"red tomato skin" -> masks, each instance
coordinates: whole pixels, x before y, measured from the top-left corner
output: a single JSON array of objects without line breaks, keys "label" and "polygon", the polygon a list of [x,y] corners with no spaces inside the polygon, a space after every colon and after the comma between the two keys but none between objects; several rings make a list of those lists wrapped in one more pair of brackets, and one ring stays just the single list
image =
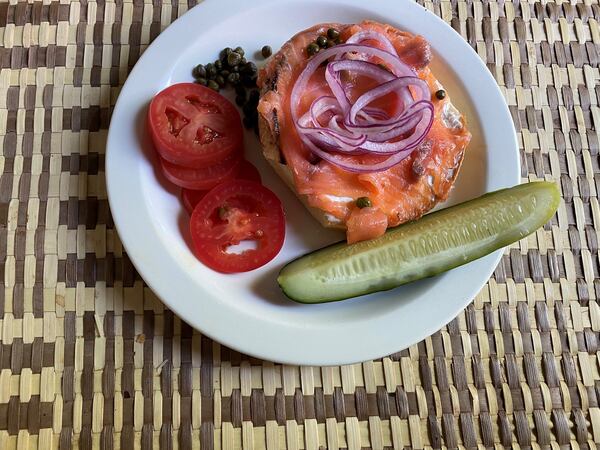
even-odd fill
[{"label": "red tomato skin", "polygon": [[[208,192],[208,190],[195,190],[183,188],[182,187],[181,196],[182,203],[187,212],[191,215],[195,207],[198,203]],[[236,179],[254,181],[261,184],[261,176],[255,166],[246,160],[242,160]]]},{"label": "red tomato skin", "polygon": [[[192,168],[202,168],[215,164],[234,151],[243,152],[243,131],[240,116],[235,106],[224,97],[210,89],[194,83],[180,83],[168,87],[156,95],[150,103],[147,116],[147,127],[155,148],[162,158],[174,164]],[[200,143],[198,139],[205,139],[207,143]]]},{"label": "red tomato skin", "polygon": [[203,168],[189,168],[175,165],[163,159],[160,160],[161,168],[163,173],[168,180],[179,187],[196,190],[208,190],[223,182],[231,180],[235,178],[240,168],[242,159],[239,154],[235,153],[225,158],[225,160],[217,164]]},{"label": "red tomato skin", "polygon": [[[281,202],[273,192],[258,183],[244,180],[235,180],[221,184],[213,189],[198,203],[193,212],[190,221],[190,229],[196,255],[200,261],[213,270],[223,273],[238,273],[253,270],[264,265],[270,261],[278,254],[282,247],[285,239],[285,216]],[[249,223],[248,227],[253,231],[260,230],[260,236],[246,236],[257,242],[257,248],[238,254],[229,253],[225,251],[227,247],[246,239],[244,233],[235,228],[228,230],[229,223],[221,222],[215,225],[212,220],[219,208],[232,202],[243,205],[244,198],[258,207],[248,210]],[[215,234],[219,226],[224,230],[223,235]],[[251,219],[254,213],[258,214],[258,218]],[[256,223],[254,229],[252,219]],[[234,239],[228,236],[234,234]]]},{"label": "red tomato skin", "polygon": [[209,191],[207,190],[194,190],[182,188],[181,193],[181,200],[183,205],[187,212],[191,215],[195,207],[198,203]]}]

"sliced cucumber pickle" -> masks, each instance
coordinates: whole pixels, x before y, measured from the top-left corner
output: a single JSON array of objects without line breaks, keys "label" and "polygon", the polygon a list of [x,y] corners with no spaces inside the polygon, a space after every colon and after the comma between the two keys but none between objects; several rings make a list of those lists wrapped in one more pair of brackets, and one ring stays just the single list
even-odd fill
[{"label": "sliced cucumber pickle", "polygon": [[394,288],[413,281],[433,276],[470,262],[521,239],[545,224],[556,213],[560,200],[560,193],[556,184],[549,182],[532,182],[486,194],[478,198],[429,214],[418,220],[392,228],[379,238],[350,245],[343,242],[315,251],[289,263],[280,271],[278,282],[285,294],[294,301],[305,303],[319,303],[336,301]]}]

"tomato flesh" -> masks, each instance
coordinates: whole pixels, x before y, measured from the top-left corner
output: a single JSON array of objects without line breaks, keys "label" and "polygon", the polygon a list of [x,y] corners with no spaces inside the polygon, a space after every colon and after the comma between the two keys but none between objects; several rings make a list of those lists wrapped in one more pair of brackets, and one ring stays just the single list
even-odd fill
[{"label": "tomato flesh", "polygon": [[156,95],[150,105],[147,118],[148,126],[154,146],[162,158],[174,164],[191,168],[203,168],[217,163],[233,152],[243,150],[243,132],[240,116],[235,106],[224,97],[210,89],[194,83],[181,83],[170,86]]},{"label": "tomato flesh", "polygon": [[[194,209],[190,222],[190,230],[197,257],[206,265],[214,270],[224,273],[244,272],[258,268],[272,260],[279,252],[283,244],[285,235],[285,219],[281,202],[273,192],[256,182],[244,180],[233,180],[219,185],[206,194]],[[227,250],[243,241],[254,241],[256,248],[234,253]]]},{"label": "tomato flesh", "polygon": [[235,178],[240,168],[242,158],[240,154],[236,152],[229,155],[220,163],[203,168],[189,168],[173,164],[161,158],[161,163],[162,171],[166,178],[177,186],[184,188],[198,190],[208,190],[221,183]]},{"label": "tomato flesh", "polygon": [[[198,203],[208,192],[208,190],[199,190],[182,188],[181,197],[183,205],[187,212],[191,214]],[[260,174],[254,165],[244,159],[240,165],[236,178],[239,179],[253,181],[260,183],[261,179]]]}]

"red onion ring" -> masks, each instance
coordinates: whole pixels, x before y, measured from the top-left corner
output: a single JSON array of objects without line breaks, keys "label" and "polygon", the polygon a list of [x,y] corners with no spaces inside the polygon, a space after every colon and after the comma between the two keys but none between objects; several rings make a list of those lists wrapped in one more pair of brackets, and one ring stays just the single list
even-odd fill
[{"label": "red onion ring", "polygon": [[432,107],[431,101],[419,100],[419,101],[412,103],[398,115],[392,118],[382,119],[383,120],[372,119],[369,123],[357,125],[349,122],[346,117],[344,124],[346,128],[358,133],[374,133],[387,131],[394,127],[402,125],[404,123],[416,114],[422,112],[423,109]]},{"label": "red onion ring", "polygon": [[366,30],[368,31],[361,31],[356,33],[347,39],[346,43],[349,44],[356,43],[360,43],[366,40],[373,40],[379,42],[384,48],[388,52],[396,56],[397,56],[397,52],[395,48],[388,38],[384,35],[380,33],[373,31]]},{"label": "red onion ring", "polygon": [[[348,122],[355,125],[357,113],[365,106],[371,103],[375,100],[399,89],[410,85],[419,87],[423,96],[426,96],[429,92],[426,82],[417,77],[399,77],[386,82],[374,88],[360,96],[353,104],[348,113]],[[420,98],[416,100],[423,100]]]},{"label": "red onion ring", "polygon": [[[431,95],[427,83],[418,77],[412,69],[400,60],[395,49],[387,37],[374,31],[361,31],[350,37],[347,42],[321,51],[310,60],[294,84],[291,95],[291,116],[302,142],[315,155],[344,170],[363,173],[388,170],[411,154],[427,135],[433,123],[434,109],[429,99]],[[321,64],[331,58],[325,70],[325,77],[332,94],[316,98],[306,113],[299,118],[297,109],[300,102],[300,98],[312,76]],[[349,98],[340,74],[342,70],[368,77],[379,83],[376,87],[362,94],[353,103]],[[400,104],[395,113],[391,115],[381,109],[369,106],[373,101],[392,93],[398,94]],[[363,164],[353,161],[351,155],[368,154],[388,156],[376,164]],[[367,40],[374,40],[385,49],[362,44]],[[389,70],[376,65],[373,61],[383,61]],[[358,54],[370,60],[353,59],[352,54]]]}]

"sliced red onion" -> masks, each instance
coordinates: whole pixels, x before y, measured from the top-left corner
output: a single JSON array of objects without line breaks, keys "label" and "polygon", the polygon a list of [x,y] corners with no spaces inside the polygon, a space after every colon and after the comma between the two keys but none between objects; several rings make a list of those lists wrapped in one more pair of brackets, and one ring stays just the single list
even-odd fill
[{"label": "sliced red onion", "polygon": [[330,65],[333,63],[329,63],[325,71],[325,78],[334,96],[343,112],[345,113],[349,110],[351,106],[350,101],[342,84],[339,74],[334,72],[330,69]]},{"label": "sliced red onion", "polygon": [[349,71],[372,78],[377,81],[384,82],[392,80],[396,78],[395,75],[388,71],[373,63],[365,61],[356,61],[340,60],[331,62],[327,65],[326,73],[328,72],[331,74],[342,71]]},{"label": "sliced red onion", "polygon": [[[393,74],[373,63],[367,61],[353,60],[340,60],[329,63],[325,72],[325,77],[328,84],[339,104],[346,113],[350,107],[350,101],[342,84],[339,72],[344,71],[351,71],[356,74],[369,77],[380,83],[393,80],[396,78]],[[407,87],[398,91],[402,98],[403,102],[408,103],[412,100]],[[368,116],[367,112],[364,113]]]},{"label": "sliced red onion", "polygon": [[310,117],[315,125],[320,125],[319,116],[327,112],[333,111],[337,113],[342,113],[339,105],[334,97],[330,96],[321,96],[314,100],[309,110],[310,114]]},{"label": "sliced red onion", "polygon": [[425,100],[421,100],[411,104],[405,109],[395,116],[391,118],[380,120],[374,118],[367,123],[362,123],[357,125],[349,121],[347,115],[344,121],[344,125],[347,129],[357,133],[373,133],[382,132],[403,124],[410,119],[416,114],[422,112],[422,110],[428,108],[432,109],[433,107],[432,102]]},{"label": "sliced red onion", "polygon": [[376,119],[382,120],[386,120],[390,118],[389,114],[388,114],[384,111],[378,108],[370,108],[366,107],[362,109],[361,113],[363,112]]},{"label": "sliced red onion", "polygon": [[[398,57],[378,48],[363,45],[353,44],[340,44],[333,47],[322,50],[314,56],[312,58],[298,78],[292,90],[291,97],[292,105],[297,105],[299,100],[300,92],[305,91],[307,83],[312,75],[323,62],[334,56],[354,51],[355,52],[367,51],[373,56],[381,59],[390,69],[397,76],[415,76],[415,72],[407,65],[401,61]],[[292,107],[292,114],[295,114],[295,109]]]},{"label": "sliced red onion", "polygon": [[[329,121],[328,126],[330,129],[340,134],[340,135],[349,136],[355,136],[356,134],[346,129],[341,127],[338,123],[343,122],[343,118],[339,116],[333,116]],[[360,136],[365,136],[366,139],[366,135],[362,135]]]},{"label": "sliced red onion", "polygon": [[373,40],[379,42],[383,46],[385,50],[393,55],[397,56],[397,52],[395,48],[388,38],[384,35],[380,33],[373,31],[368,30],[358,32],[351,36],[346,42],[348,44],[357,43],[361,43],[366,40]]},{"label": "sliced red onion", "polygon": [[[364,31],[351,36],[346,43],[321,51],[311,59],[296,81],[291,94],[291,115],[301,140],[313,154],[347,171],[366,173],[387,170],[406,158],[423,140],[432,126],[434,111],[427,84],[415,75],[414,71],[400,60],[395,49],[387,37],[374,31]],[[299,118],[297,111],[301,96],[306,90],[309,80],[321,64],[328,60],[332,61],[327,64],[325,77],[332,94],[319,97],[313,101],[308,111]],[[378,82],[378,86],[364,93],[353,103],[347,95],[347,88],[340,75],[343,70],[368,77]],[[393,92],[400,97],[398,109],[391,115],[382,109],[370,106],[373,101]],[[360,164],[349,157],[366,153],[388,156],[380,162],[373,164]],[[385,49],[372,46],[360,44],[367,40],[374,40]],[[382,61],[390,70],[383,69],[372,61]],[[353,59],[352,54],[364,55],[367,60]]]},{"label": "sliced red onion", "polygon": [[[324,151],[335,154],[349,156],[362,155],[370,152],[359,147],[352,150],[344,151],[340,151],[340,147],[336,144],[337,145],[331,145],[323,140],[319,140],[313,135],[307,135],[308,139],[319,148]],[[317,153],[311,152],[315,155]]]},{"label": "sliced red onion", "polygon": [[310,136],[319,141],[322,141],[333,147],[339,146],[344,151],[351,151],[365,143],[367,138],[366,135],[361,135],[357,137],[342,134],[325,127],[308,127],[299,125],[298,129],[301,134]]},{"label": "sliced red onion", "polygon": [[374,164],[363,164],[352,162],[321,149],[312,143],[306,136],[300,135],[303,142],[314,154],[327,161],[339,167],[344,170],[357,173],[370,173],[384,171],[389,169],[399,163],[411,154],[414,149],[410,149],[398,152],[381,162]]},{"label": "sliced red onion", "polygon": [[[331,118],[328,127],[321,126],[319,120],[311,119],[312,111],[308,111],[298,121],[297,126],[298,132],[309,136],[313,142],[326,144],[328,147],[344,153],[353,152],[366,141],[367,136],[363,134],[358,135],[345,130],[338,126],[334,130],[331,126],[331,120],[336,120],[337,115]],[[313,105],[319,105],[322,96],[313,102]]]},{"label": "sliced red onion", "polygon": [[365,144],[367,137],[364,135],[358,138],[354,138],[342,135],[327,128],[304,128],[302,130],[303,134],[310,136],[313,140],[325,142],[332,147],[339,147],[341,152],[353,151]]},{"label": "sliced red onion", "polygon": [[375,143],[381,143],[386,142],[399,137],[409,132],[414,129],[417,125],[423,118],[422,114],[415,114],[410,116],[406,121],[395,127],[378,133],[370,136],[369,141]]},{"label": "sliced red onion", "polygon": [[412,134],[405,138],[398,141],[386,142],[367,141],[361,145],[361,148],[368,150],[375,154],[390,154],[408,149],[415,149],[427,135],[433,123],[433,110],[424,110],[424,112],[416,125]]},{"label": "sliced red onion", "polygon": [[[388,81],[369,91],[360,96],[354,103],[351,108],[348,117],[348,121],[353,124],[355,123],[357,113],[365,106],[371,103],[375,100],[401,88],[407,87],[410,85],[419,87],[423,98],[428,92],[428,87],[426,82],[417,77],[400,77],[389,81]],[[417,99],[422,101],[422,98]]]},{"label": "sliced red onion", "polygon": [[[327,112],[336,112],[329,120],[331,120],[338,117],[342,112],[334,96],[320,96],[313,101],[308,112],[303,115],[299,120],[299,124],[304,127],[309,126],[311,119],[314,126],[322,126],[322,122],[318,119],[321,115]],[[370,108],[366,107],[358,113],[363,119],[366,117],[372,120],[377,120],[377,118],[384,120],[389,119],[389,115],[383,111],[377,108]],[[338,132],[344,131],[348,136],[352,135],[355,131],[345,130],[338,126]],[[364,127],[368,132],[371,127],[375,127],[379,125],[368,125]],[[373,118],[367,117],[371,115]]]}]

